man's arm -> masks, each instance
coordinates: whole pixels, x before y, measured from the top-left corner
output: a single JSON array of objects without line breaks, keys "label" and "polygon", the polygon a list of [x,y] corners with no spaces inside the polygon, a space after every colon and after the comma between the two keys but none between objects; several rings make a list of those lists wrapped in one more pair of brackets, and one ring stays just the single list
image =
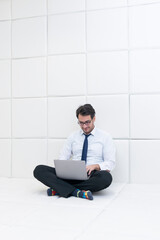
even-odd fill
[{"label": "man's arm", "polygon": [[61,151],[59,158],[59,160],[67,160],[71,158],[72,152],[71,146],[72,144],[72,138],[70,137],[68,138],[67,139]]},{"label": "man's arm", "polygon": [[87,172],[90,175],[93,170],[105,170],[109,172],[115,167],[115,155],[116,151],[114,143],[112,138],[109,134],[105,137],[107,138],[104,140],[103,150],[102,155],[103,161],[98,163],[99,164],[94,164],[86,166]]},{"label": "man's arm", "polygon": [[100,169],[103,170],[112,171],[114,169],[116,161],[115,156],[116,158],[116,150],[115,145],[111,136],[109,135],[108,135],[104,144],[103,149],[103,157],[104,161],[101,163],[99,163]]}]

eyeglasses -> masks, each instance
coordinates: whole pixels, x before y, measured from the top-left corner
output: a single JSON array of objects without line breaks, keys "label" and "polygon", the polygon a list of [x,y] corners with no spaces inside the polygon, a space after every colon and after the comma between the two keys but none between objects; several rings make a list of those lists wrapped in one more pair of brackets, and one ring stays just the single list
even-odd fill
[{"label": "eyeglasses", "polygon": [[87,126],[93,121],[91,120],[87,120],[89,121],[81,122],[78,121],[78,124],[81,126],[86,125]]}]

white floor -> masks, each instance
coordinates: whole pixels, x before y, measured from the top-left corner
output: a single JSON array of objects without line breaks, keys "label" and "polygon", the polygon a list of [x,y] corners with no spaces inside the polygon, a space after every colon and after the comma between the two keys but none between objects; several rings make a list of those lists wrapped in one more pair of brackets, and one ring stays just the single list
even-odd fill
[{"label": "white floor", "polygon": [[52,239],[61,240],[95,240],[103,239],[108,240],[160,240],[160,185],[153,185],[113,184],[107,189],[98,193],[94,194],[94,200],[92,201],[71,197],[67,199],[56,197],[49,197],[45,194],[47,188],[34,179],[10,179],[0,178],[0,239],[5,240],[13,239],[20,240],[30,240],[34,239],[39,240],[48,240]]}]

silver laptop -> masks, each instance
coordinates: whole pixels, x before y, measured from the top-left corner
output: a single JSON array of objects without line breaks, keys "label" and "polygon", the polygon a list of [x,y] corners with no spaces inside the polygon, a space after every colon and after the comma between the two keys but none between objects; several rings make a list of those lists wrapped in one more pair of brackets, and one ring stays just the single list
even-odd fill
[{"label": "silver laptop", "polygon": [[64,179],[77,180],[86,180],[90,177],[87,174],[86,168],[85,161],[75,160],[54,160],[56,175],[60,178]]}]

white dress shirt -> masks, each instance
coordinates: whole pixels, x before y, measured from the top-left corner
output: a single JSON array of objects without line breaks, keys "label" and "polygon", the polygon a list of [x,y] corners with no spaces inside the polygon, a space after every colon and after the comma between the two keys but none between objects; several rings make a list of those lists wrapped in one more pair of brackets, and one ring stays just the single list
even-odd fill
[{"label": "white dress shirt", "polygon": [[[114,169],[115,165],[115,152],[116,152],[114,144],[111,135],[95,127],[92,131],[90,136],[88,138],[88,147],[87,160],[86,165],[99,164],[101,170],[107,170],[111,171]],[[67,160],[71,158],[73,159],[71,160],[81,160],[83,144],[85,138],[84,134],[82,130],[78,130],[80,131],[75,132],[68,137],[59,157],[60,160]]]}]

